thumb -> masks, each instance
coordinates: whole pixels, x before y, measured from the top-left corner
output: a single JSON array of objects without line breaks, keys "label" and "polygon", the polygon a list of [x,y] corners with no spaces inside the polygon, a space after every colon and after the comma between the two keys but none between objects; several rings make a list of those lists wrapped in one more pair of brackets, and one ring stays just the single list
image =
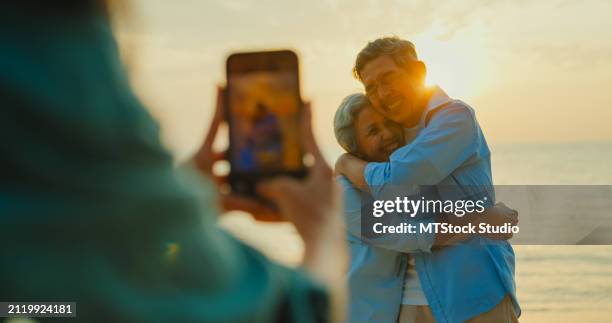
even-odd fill
[{"label": "thumb", "polygon": [[305,102],[303,106],[301,118],[301,132],[302,144],[304,148],[306,153],[310,154],[314,159],[314,163],[313,168],[316,169],[322,167],[330,168],[326,163],[322,153],[315,139],[312,127],[312,106],[310,102]]}]

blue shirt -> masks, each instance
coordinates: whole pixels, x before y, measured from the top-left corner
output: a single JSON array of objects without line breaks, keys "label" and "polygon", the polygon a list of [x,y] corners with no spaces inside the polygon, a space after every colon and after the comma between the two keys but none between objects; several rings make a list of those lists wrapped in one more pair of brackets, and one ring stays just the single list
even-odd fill
[{"label": "blue shirt", "polygon": [[[477,236],[463,243],[431,251],[435,238],[435,233],[368,235],[361,235],[361,195],[344,177],[339,177],[345,193],[345,212],[352,259],[348,278],[351,290],[350,322],[364,321],[395,322],[398,314],[406,263],[405,253],[410,253],[414,258],[421,285],[437,322],[463,322],[492,309],[509,293],[518,315],[520,311],[515,295],[514,268],[514,252],[508,241],[493,241]],[[463,102],[451,99],[440,89],[436,87],[421,120],[422,130],[414,141],[395,151],[387,162],[367,164],[364,175],[372,194],[376,199],[389,198],[420,187],[420,194],[428,199],[450,200],[486,198],[490,206],[495,200],[491,173],[490,152],[483,134],[476,120],[474,110]],[[408,220],[416,224],[435,222],[435,214],[422,214]],[[406,222],[405,218],[388,214],[388,221]]]}]

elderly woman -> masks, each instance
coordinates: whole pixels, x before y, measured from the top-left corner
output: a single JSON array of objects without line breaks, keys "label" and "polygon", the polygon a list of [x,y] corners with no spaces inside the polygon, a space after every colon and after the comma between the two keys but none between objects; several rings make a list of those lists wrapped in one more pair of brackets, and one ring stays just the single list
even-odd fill
[{"label": "elderly woman", "polygon": [[408,139],[412,139],[409,133],[398,124],[385,118],[371,107],[366,97],[362,94],[356,93],[348,96],[344,99],[336,113],[334,123],[334,128],[336,137],[339,143],[346,151],[364,159],[371,161],[383,161],[387,160],[390,154],[397,148],[404,145]]},{"label": "elderly woman", "polygon": [[[345,214],[351,258],[348,276],[350,294],[349,309],[349,322],[436,322],[428,305],[431,300],[427,299],[421,286],[420,279],[414,265],[414,258],[409,256],[409,252],[417,252],[420,238],[418,234],[388,234],[372,236],[362,230],[362,221],[368,221],[370,217],[361,218],[362,195],[343,175],[337,178],[344,189],[345,201]],[[348,152],[368,161],[386,161],[395,149],[403,146],[415,137],[417,129],[405,129],[384,117],[371,107],[368,100],[363,94],[357,93],[345,98],[336,112],[334,122],[335,135],[340,145]],[[439,215],[437,221],[460,225],[484,221],[494,225],[506,222],[517,224],[516,212],[509,209],[501,203],[485,211],[486,216],[475,217],[467,216],[461,218]],[[469,234],[444,234],[436,233],[434,246],[440,247],[471,238]],[[509,239],[511,235],[487,236],[494,239]],[[387,221],[402,221],[402,217],[385,217]]]}]

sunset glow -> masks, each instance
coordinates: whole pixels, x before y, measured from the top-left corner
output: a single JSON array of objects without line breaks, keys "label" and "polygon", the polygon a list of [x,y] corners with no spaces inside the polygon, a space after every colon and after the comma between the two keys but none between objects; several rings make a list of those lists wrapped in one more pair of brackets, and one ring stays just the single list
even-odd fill
[{"label": "sunset glow", "polygon": [[[609,93],[598,89],[612,86],[612,48],[609,41],[612,36],[612,20],[604,13],[612,11],[612,2],[597,1],[586,5],[564,1],[519,2],[470,0],[461,5],[423,0],[394,2],[380,1],[343,0],[306,2],[294,1],[260,2],[250,1],[221,1],[191,2],[187,5],[176,5],[160,0],[134,0],[130,24],[117,29],[120,39],[132,48],[129,58],[132,80],[138,92],[161,123],[166,144],[181,158],[188,156],[200,142],[214,105],[215,85],[225,83],[224,66],[226,58],[231,52],[287,48],[295,50],[300,58],[302,91],[304,98],[313,102],[315,132],[325,149],[340,153],[330,124],[335,110],[345,95],[363,90],[363,86],[350,74],[357,54],[369,41],[382,36],[396,35],[414,42],[420,58],[428,67],[427,84],[438,84],[453,97],[465,101],[476,109],[478,118],[490,142],[612,141],[612,129],[606,122],[612,118],[612,109],[601,109],[610,101]],[[555,123],[548,122],[552,112],[555,116]],[[521,125],[521,132],[516,129],[517,120]],[[573,113],[578,105],[581,113]]]}]

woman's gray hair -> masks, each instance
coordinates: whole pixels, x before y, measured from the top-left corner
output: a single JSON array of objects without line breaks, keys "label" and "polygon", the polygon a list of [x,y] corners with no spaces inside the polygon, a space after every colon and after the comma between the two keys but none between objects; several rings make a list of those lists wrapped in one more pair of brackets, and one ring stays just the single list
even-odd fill
[{"label": "woman's gray hair", "polygon": [[356,118],[361,111],[365,108],[370,107],[369,99],[362,93],[354,93],[345,97],[335,113],[334,122],[334,130],[337,141],[348,153],[356,154],[359,149],[356,136],[355,125]]}]

